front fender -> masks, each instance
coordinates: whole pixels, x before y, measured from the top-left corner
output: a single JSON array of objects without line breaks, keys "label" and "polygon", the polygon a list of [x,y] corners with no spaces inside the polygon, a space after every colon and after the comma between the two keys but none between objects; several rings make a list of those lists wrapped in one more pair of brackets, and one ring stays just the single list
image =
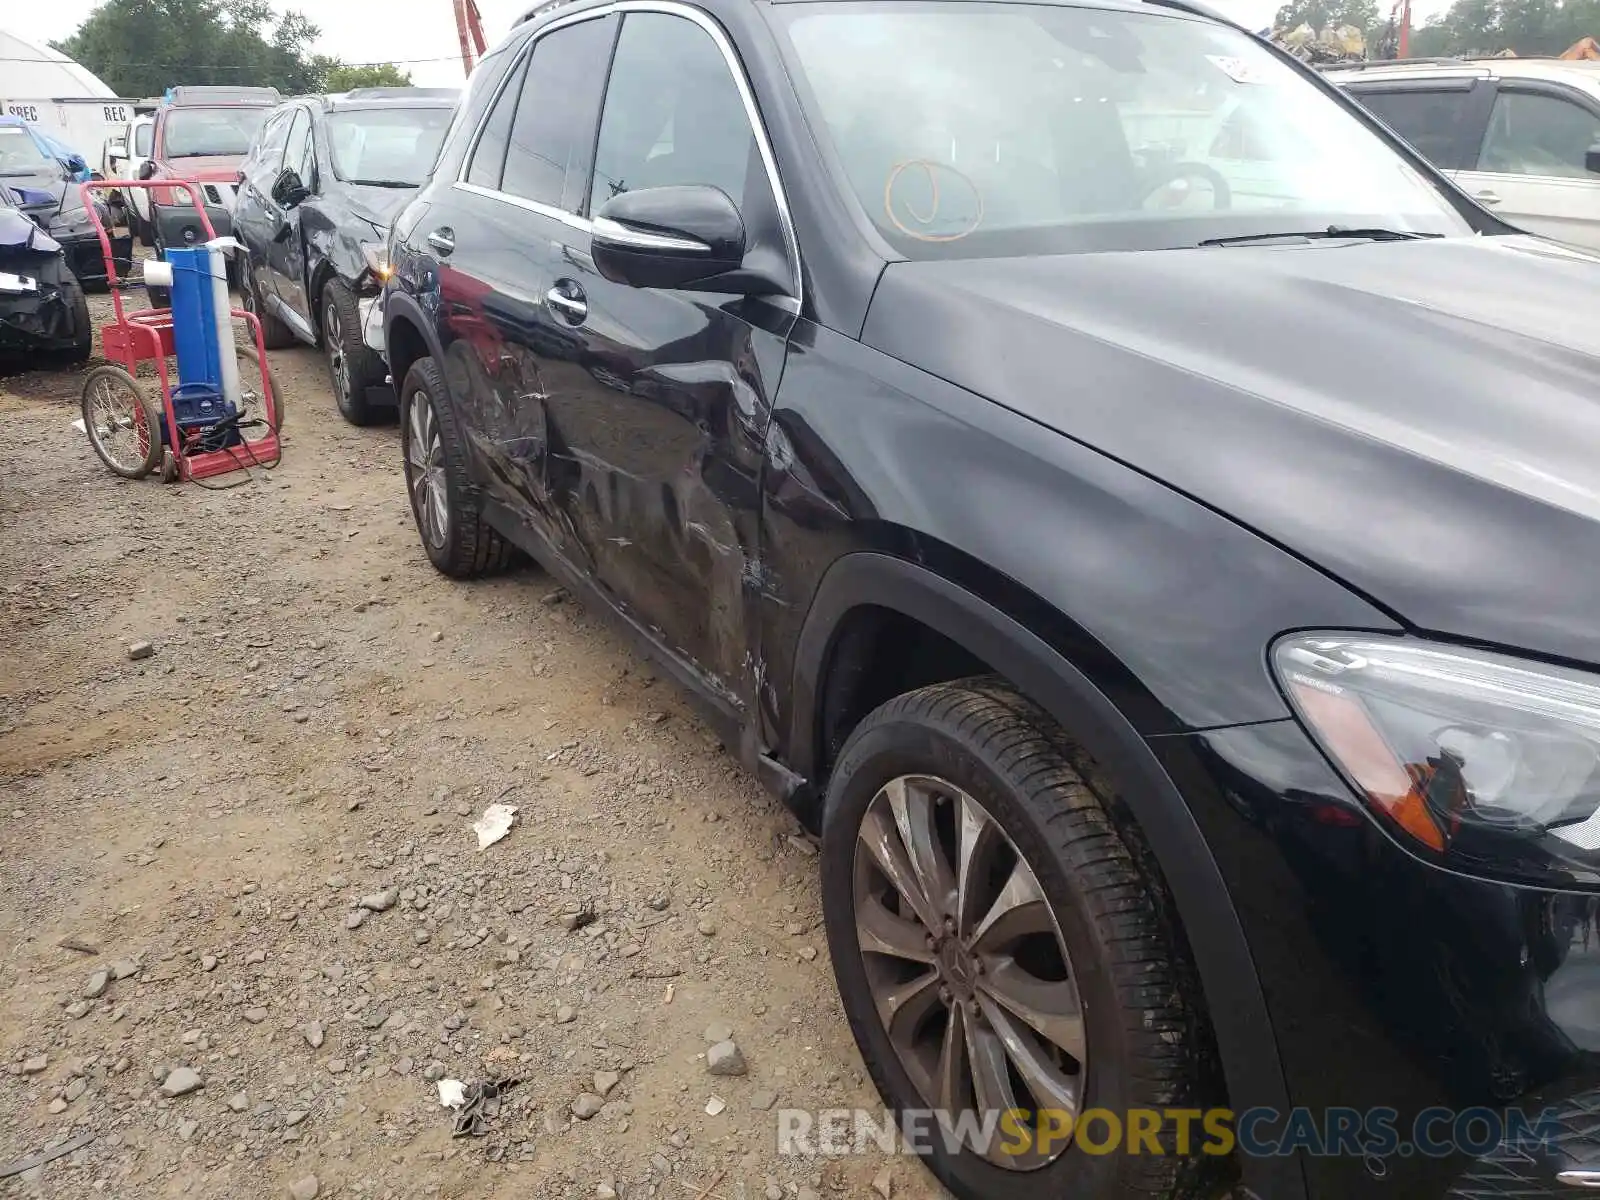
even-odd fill
[{"label": "front fender", "polygon": [[[1288,1094],[1269,1015],[1245,934],[1221,871],[1189,807],[1145,739],[1088,676],[1020,622],[928,568],[885,554],[859,551],[837,560],[824,575],[799,638],[791,748],[814,745],[809,715],[817,711],[818,667],[829,660],[833,639],[847,614],[864,603],[888,608],[921,622],[971,651],[1052,715],[1108,774],[1151,848],[1176,903],[1198,968],[1233,1108],[1263,1106],[1288,1112]],[[1298,1162],[1288,1157],[1250,1160],[1246,1183],[1263,1197],[1303,1196],[1304,1181]],[[803,751],[794,766],[801,775],[809,774],[812,764]]]}]

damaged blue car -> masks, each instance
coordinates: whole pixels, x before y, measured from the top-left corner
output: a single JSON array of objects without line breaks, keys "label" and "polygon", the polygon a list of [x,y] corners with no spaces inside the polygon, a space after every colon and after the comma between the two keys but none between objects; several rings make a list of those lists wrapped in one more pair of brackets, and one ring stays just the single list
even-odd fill
[{"label": "damaged blue car", "polygon": [[62,246],[24,212],[14,191],[0,182],[0,359],[31,358],[40,353],[58,354],[69,362],[84,362],[91,356],[93,334],[84,290],[67,263]]},{"label": "damaged blue car", "polygon": [[[15,204],[61,246],[71,270],[80,282],[92,288],[104,288],[107,280],[103,248],[78,182],[88,175],[83,158],[14,117],[0,116],[0,186],[11,190]],[[126,276],[132,268],[132,236],[112,236],[112,251],[119,273]],[[108,233],[114,228],[113,216],[100,196],[92,200]]]}]

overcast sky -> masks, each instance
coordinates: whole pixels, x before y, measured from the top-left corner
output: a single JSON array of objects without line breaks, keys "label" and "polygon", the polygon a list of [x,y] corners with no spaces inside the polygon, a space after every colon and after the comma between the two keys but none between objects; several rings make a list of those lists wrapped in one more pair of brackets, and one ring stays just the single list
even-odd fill
[{"label": "overcast sky", "polygon": [[[317,50],[351,62],[423,60],[407,64],[418,84],[457,85],[463,78],[453,17],[452,0],[340,0],[336,3],[309,3],[304,0],[272,0],[277,9],[317,10],[315,20],[323,32]],[[69,37],[96,5],[97,0],[0,0],[0,28],[37,43]],[[491,46],[505,35],[514,19],[538,0],[478,0]],[[1215,6],[1256,30],[1268,25],[1281,0],[1212,0]],[[1413,0],[1414,22],[1420,25],[1427,15],[1447,7],[1448,0]]]}]

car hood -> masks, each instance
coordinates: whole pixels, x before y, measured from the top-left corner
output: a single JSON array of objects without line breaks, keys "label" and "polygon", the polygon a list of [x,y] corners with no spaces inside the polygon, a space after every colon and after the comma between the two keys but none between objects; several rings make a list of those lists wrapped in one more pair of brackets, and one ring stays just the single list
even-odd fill
[{"label": "car hood", "polygon": [[863,335],[866,342],[1116,458],[1274,540],[1419,628],[1595,664],[1600,655],[1600,258],[1519,236],[1393,243],[1344,243],[892,264],[883,274]]},{"label": "car hood", "polygon": [[235,183],[243,156],[238,155],[212,155],[174,158],[164,161],[162,173],[165,177],[201,183]]},{"label": "car hood", "polygon": [[345,205],[349,212],[377,227],[386,235],[393,221],[400,211],[416,194],[419,189],[411,188],[389,188],[353,185],[346,185]]}]

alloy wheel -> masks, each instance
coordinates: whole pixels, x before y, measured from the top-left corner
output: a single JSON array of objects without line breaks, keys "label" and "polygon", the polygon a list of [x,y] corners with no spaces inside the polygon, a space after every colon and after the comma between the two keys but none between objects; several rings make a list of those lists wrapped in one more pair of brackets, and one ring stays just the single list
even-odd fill
[{"label": "alloy wheel", "polygon": [[443,549],[448,535],[449,508],[442,443],[431,401],[425,392],[418,390],[410,399],[404,454],[406,474],[419,527],[423,535],[433,547]]},{"label": "alloy wheel", "polygon": [[[1019,1171],[1038,1170],[1064,1153],[1071,1140],[1062,1136],[1064,1119],[1077,1116],[1083,1100],[1088,1068],[1085,1022],[1071,960],[1053,912],[1032,868],[984,805],[954,784],[930,775],[904,775],[890,781],[873,797],[860,824],[854,861],[855,932],[878,1017],[900,1062],[927,1108],[937,1110],[947,1131],[997,1166]],[[1040,1139],[1007,1137],[1000,1121],[1009,1111],[1022,1114],[1021,1126],[1033,1133],[1049,1112],[1055,1136]]]},{"label": "alloy wheel", "polygon": [[324,321],[324,343],[328,358],[331,381],[341,408],[346,407],[352,399],[348,359],[344,347],[342,335],[342,319],[336,304],[325,302]]}]

